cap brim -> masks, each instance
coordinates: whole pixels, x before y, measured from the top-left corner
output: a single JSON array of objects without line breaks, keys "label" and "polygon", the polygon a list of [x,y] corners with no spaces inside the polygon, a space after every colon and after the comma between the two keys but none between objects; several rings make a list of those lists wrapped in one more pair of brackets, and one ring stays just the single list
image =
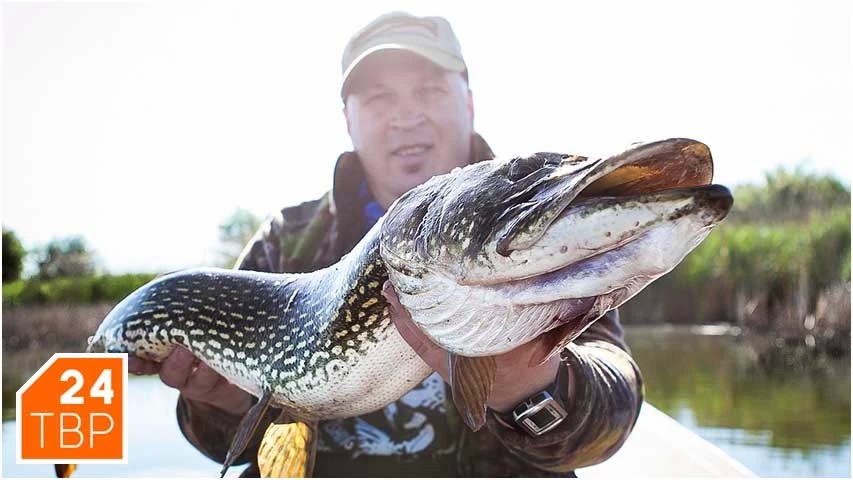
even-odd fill
[{"label": "cap brim", "polygon": [[374,46],[366,50],[354,60],[351,63],[343,75],[341,91],[342,98],[346,90],[347,83],[352,74],[361,63],[365,59],[370,55],[379,51],[396,50],[407,51],[418,55],[449,71],[464,72],[467,68],[463,60],[457,57],[435,48],[425,46],[411,45],[407,45],[396,43],[387,43]]}]

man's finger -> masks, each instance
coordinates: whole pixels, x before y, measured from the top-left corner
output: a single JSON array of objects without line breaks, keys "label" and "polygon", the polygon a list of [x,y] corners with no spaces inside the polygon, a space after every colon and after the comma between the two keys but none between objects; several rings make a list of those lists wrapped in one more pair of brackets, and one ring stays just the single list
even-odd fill
[{"label": "man's finger", "polygon": [[210,393],[217,384],[221,377],[215,370],[203,363],[199,363],[195,372],[191,372],[184,386],[181,390],[184,395],[193,398]]},{"label": "man's finger", "polygon": [[167,385],[181,390],[185,385],[189,377],[197,366],[198,362],[194,355],[185,349],[177,346],[173,351],[163,362],[159,371],[161,380]]},{"label": "man's finger", "polygon": [[397,295],[390,280],[386,280],[383,286],[382,290],[382,294],[386,299],[388,301],[389,305],[392,310],[399,310],[401,306]]},{"label": "man's finger", "polygon": [[410,315],[399,302],[390,281],[385,282],[382,293],[388,301],[391,318],[401,336],[420,357],[430,366],[446,378],[448,373],[447,352],[437,345],[416,326]]},{"label": "man's finger", "polygon": [[421,355],[435,347],[429,340],[414,324],[409,313],[399,303],[390,281],[386,281],[383,287],[382,293],[388,301],[391,318],[401,335],[417,353]]},{"label": "man's finger", "polygon": [[160,364],[149,360],[142,359],[133,355],[128,355],[128,372],[135,375],[149,375],[157,373],[160,368]]}]

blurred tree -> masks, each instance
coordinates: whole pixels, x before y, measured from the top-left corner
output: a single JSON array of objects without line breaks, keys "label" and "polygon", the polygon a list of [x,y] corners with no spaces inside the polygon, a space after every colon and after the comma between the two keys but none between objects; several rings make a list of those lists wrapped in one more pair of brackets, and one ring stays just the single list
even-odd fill
[{"label": "blurred tree", "polygon": [[727,219],[670,274],[656,281],[624,307],[623,322],[711,323],[730,322],[756,330],[768,330],[777,335],[816,335],[831,331],[840,336],[849,332],[850,321],[849,310],[843,311],[843,303],[833,302],[833,317],[823,316],[809,329],[805,328],[804,312],[816,315],[819,298],[834,298],[835,292],[850,287],[851,196],[849,184],[832,175],[811,173],[802,168],[780,168],[767,173],[763,183],[742,185],[734,189],[734,209]]},{"label": "blurred tree", "polygon": [[763,184],[749,184],[736,187],[734,192],[735,204],[728,222],[757,222],[764,223],[794,221],[807,221],[810,216],[840,207],[849,206],[851,199],[850,187],[839,179],[832,175],[809,172],[803,164],[793,169],[783,167],[767,172]]},{"label": "blurred tree", "polygon": [[2,283],[8,283],[19,279],[23,269],[23,262],[26,252],[14,232],[3,227],[2,230]]},{"label": "blurred tree", "polygon": [[42,279],[49,279],[67,277],[77,277],[94,274],[95,270],[94,254],[88,248],[82,236],[69,236],[52,240],[41,250],[38,265],[38,277]]},{"label": "blurred tree", "polygon": [[221,246],[219,251],[220,259],[220,265],[227,268],[232,268],[243,248],[252,237],[259,227],[261,222],[260,218],[249,211],[238,207],[223,223],[219,225],[219,239]]}]

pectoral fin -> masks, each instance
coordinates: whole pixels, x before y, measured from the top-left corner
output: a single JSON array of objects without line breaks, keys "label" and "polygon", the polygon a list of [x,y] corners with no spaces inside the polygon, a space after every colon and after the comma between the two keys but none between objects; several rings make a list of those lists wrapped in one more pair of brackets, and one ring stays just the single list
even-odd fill
[{"label": "pectoral fin", "polygon": [[463,420],[473,431],[477,431],[484,426],[486,421],[487,403],[495,380],[497,365],[495,358],[491,356],[483,357],[465,357],[449,353],[449,359],[450,383],[454,402]]},{"label": "pectoral fin", "polygon": [[573,320],[551,330],[543,334],[535,340],[537,342],[535,351],[531,355],[528,366],[532,367],[541,365],[553,355],[560,351],[583,331],[582,322],[583,316]]},{"label": "pectoral fin", "polygon": [[317,431],[318,423],[314,421],[308,422],[294,421],[283,415],[267,428],[258,452],[258,465],[262,477],[308,477],[312,475],[317,446]]},{"label": "pectoral fin", "polygon": [[220,473],[223,478],[228,469],[239,455],[243,453],[249,442],[258,428],[264,416],[272,401],[272,393],[266,390],[259,401],[252,407],[247,412],[239,424],[237,432],[227,453],[226,458]]},{"label": "pectoral fin", "polygon": [[615,306],[622,303],[627,294],[626,289],[618,289],[608,294],[597,297],[589,311],[541,335],[536,340],[538,349],[530,356],[529,367],[541,365],[549,358],[560,351]]}]

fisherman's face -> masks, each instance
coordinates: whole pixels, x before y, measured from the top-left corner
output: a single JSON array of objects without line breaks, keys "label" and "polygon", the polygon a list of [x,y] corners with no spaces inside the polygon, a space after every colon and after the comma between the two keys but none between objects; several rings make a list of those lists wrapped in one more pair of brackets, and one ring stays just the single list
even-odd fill
[{"label": "fisherman's face", "polygon": [[468,163],[473,125],[473,110],[472,95],[462,74],[445,70],[420,56],[401,51],[384,51],[372,54],[360,64],[349,82],[344,111],[350,136],[364,167],[371,190],[379,203],[386,208],[399,196],[435,175],[446,173],[454,168]]}]

